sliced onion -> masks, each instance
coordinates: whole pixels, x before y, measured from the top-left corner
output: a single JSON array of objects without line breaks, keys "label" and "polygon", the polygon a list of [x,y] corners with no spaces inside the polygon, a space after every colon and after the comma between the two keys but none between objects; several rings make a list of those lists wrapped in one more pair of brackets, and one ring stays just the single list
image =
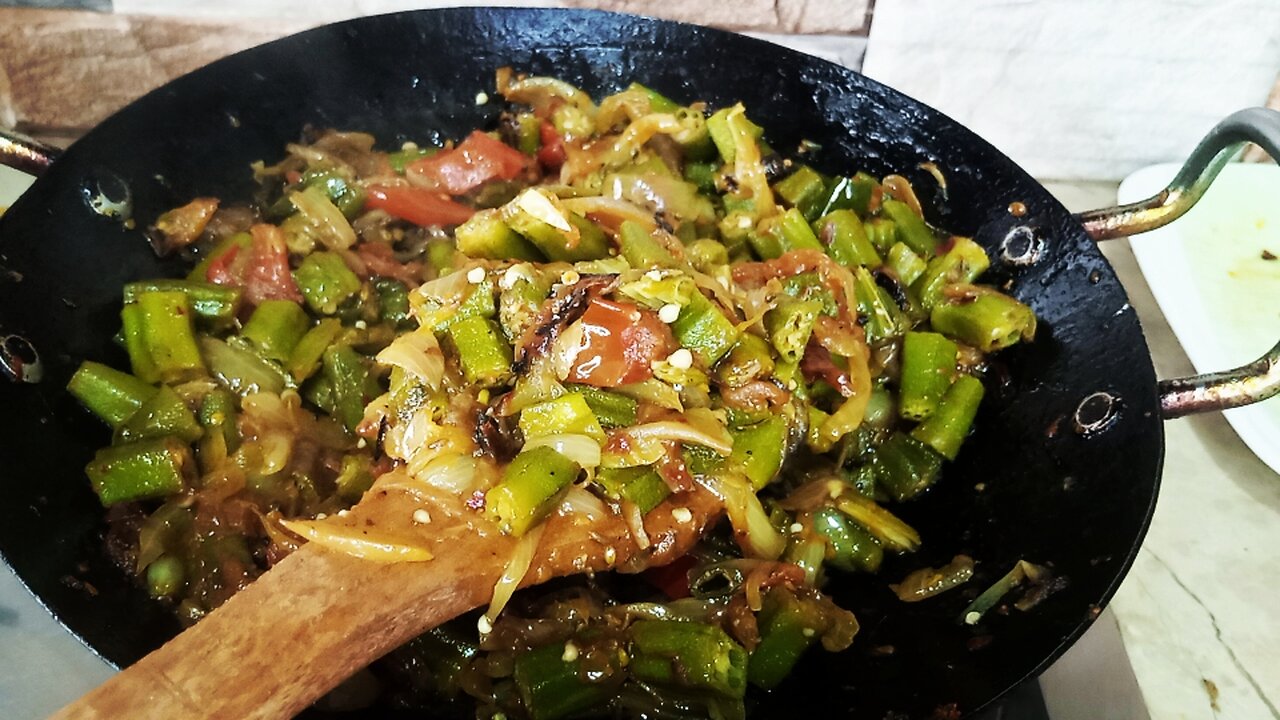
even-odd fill
[{"label": "sliced onion", "polygon": [[444,356],[433,331],[428,327],[421,327],[416,330],[399,336],[376,356],[376,360],[380,363],[401,368],[417,378],[434,390],[439,390],[445,370]]},{"label": "sliced onion", "polygon": [[671,440],[685,444],[699,445],[710,449],[723,456],[729,455],[732,451],[732,438],[723,426],[718,426],[718,432],[713,431],[708,427],[696,427],[688,422],[672,421],[659,421],[633,426],[623,431],[629,439],[634,439],[643,442],[654,440],[659,441]]},{"label": "sliced onion", "polygon": [[593,522],[598,522],[607,518],[609,514],[607,509],[602,500],[581,486],[574,485],[565,492],[559,507],[560,513],[568,517],[583,517]]},{"label": "sliced onion", "polygon": [[509,82],[502,82],[503,76],[499,74],[498,92],[509,101],[532,106],[536,108],[546,108],[554,97],[569,103],[592,116],[596,113],[596,105],[587,93],[561,79],[542,76],[527,77]]},{"label": "sliced onion", "polygon": [[579,355],[585,348],[585,326],[581,320],[576,320],[568,326],[556,338],[552,345],[548,358],[557,379],[562,381],[569,377],[573,370]]},{"label": "sliced onion", "polygon": [[290,531],[328,549],[362,559],[378,562],[389,563],[430,561],[434,556],[424,547],[401,543],[354,528],[325,521],[299,520],[281,520],[281,524]]},{"label": "sliced onion", "polygon": [[786,548],[786,538],[774,528],[765,509],[756,495],[749,480],[738,472],[700,476],[696,480],[723,501],[738,544],[749,557],[776,560]]},{"label": "sliced onion", "polygon": [[624,500],[621,504],[622,515],[638,549],[645,550],[650,547],[651,542],[644,526],[643,515],[638,505]]},{"label": "sliced onion", "polygon": [[681,412],[685,410],[679,394],[672,386],[655,379],[649,379],[644,381],[619,386],[611,389],[613,391],[641,402],[648,402],[661,408]]},{"label": "sliced onion", "polygon": [[466,297],[471,287],[467,275],[472,265],[422,284],[411,294],[410,299],[413,314],[421,326],[433,328],[440,322],[448,318]]},{"label": "sliced onion", "polygon": [[587,196],[567,199],[561,201],[565,209],[593,220],[616,231],[623,221],[631,221],[640,224],[648,230],[652,230],[657,226],[652,212],[624,200],[600,196]]},{"label": "sliced onion", "polygon": [[495,585],[493,595],[485,617],[492,623],[500,614],[529,571],[536,551],[545,527],[545,523],[540,523],[519,539],[511,557],[506,564],[502,574]]},{"label": "sliced onion", "polygon": [[527,450],[538,447],[550,447],[585,469],[593,469],[600,466],[602,457],[600,444],[594,439],[588,436],[580,434],[552,434],[525,440],[524,449]]},{"label": "sliced onion", "polygon": [[650,114],[634,120],[614,142],[608,153],[605,161],[607,165],[616,167],[632,159],[643,145],[659,133],[673,135],[682,131],[684,127],[673,114]]},{"label": "sliced onion", "polygon": [[334,250],[346,250],[356,243],[356,236],[351,224],[342,213],[319,188],[295,192],[290,192],[288,196],[300,215],[315,230],[316,235],[327,248]]}]

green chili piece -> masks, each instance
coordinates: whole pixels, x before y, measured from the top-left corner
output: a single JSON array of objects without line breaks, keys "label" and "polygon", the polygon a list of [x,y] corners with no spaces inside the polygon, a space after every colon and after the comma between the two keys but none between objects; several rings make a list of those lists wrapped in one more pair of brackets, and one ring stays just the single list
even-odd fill
[{"label": "green chili piece", "polygon": [[822,217],[814,223],[814,229],[827,254],[838,263],[846,267],[863,266],[874,269],[882,264],[881,258],[869,239],[862,222],[852,210],[843,209],[834,211]]},{"label": "green chili piece", "polygon": [[629,502],[637,506],[642,514],[646,514],[668,497],[671,493],[669,486],[650,465],[623,468],[598,468],[595,481],[608,497]]},{"label": "green chili piece", "polygon": [[218,327],[224,326],[233,322],[239,309],[241,292],[239,288],[187,280],[152,280],[125,284],[123,294],[123,298],[126,305],[137,302],[137,297],[146,292],[165,292],[178,291],[188,295],[192,310],[199,319]]},{"label": "green chili piece", "polygon": [[136,303],[141,312],[142,335],[147,352],[160,379],[170,383],[184,382],[205,374],[205,368],[195,336],[190,299],[183,291],[155,291],[139,293]]},{"label": "green chili piece", "polygon": [[728,462],[742,470],[757,491],[761,490],[777,476],[782,466],[788,443],[790,427],[785,417],[778,415],[772,415],[766,419],[756,424],[729,431],[733,439],[733,448]]},{"label": "green chili piece", "polygon": [[307,255],[298,269],[293,272],[294,278],[309,307],[319,314],[332,315],[336,313],[339,305],[361,290],[361,279],[347,266],[342,257],[332,252],[322,251]]},{"label": "green chili piece", "polygon": [[871,573],[877,572],[883,558],[883,550],[879,542],[867,531],[842,512],[832,507],[824,507],[812,512],[812,521],[814,531],[825,538],[827,543],[826,562],[837,568],[847,571],[863,571]]},{"label": "green chili piece", "polygon": [[581,393],[572,392],[528,407],[521,412],[518,424],[526,439],[559,434],[580,434],[589,436],[602,444],[606,438],[604,431],[598,419]]},{"label": "green chili piece", "polygon": [[241,335],[252,343],[264,357],[282,362],[287,360],[298,344],[308,331],[310,326],[310,318],[300,305],[290,300],[264,300],[254,311],[242,330]]},{"label": "green chili piece", "polygon": [[550,512],[554,505],[554,498],[577,478],[581,467],[550,447],[543,446],[521,451],[506,468],[501,482],[486,493],[486,507],[506,532],[519,537]]},{"label": "green chili piece", "polygon": [[184,486],[184,470],[192,460],[189,447],[179,439],[171,437],[145,440],[102,448],[86,468],[86,474],[104,506],[110,506],[122,502],[160,498],[180,492]]},{"label": "green chili piece", "polygon": [[935,233],[911,207],[899,200],[885,198],[881,205],[881,212],[894,222],[898,239],[923,258],[933,258],[938,242]]},{"label": "green chili piece", "polygon": [[532,720],[558,720],[572,716],[608,702],[616,692],[616,684],[586,680],[581,660],[564,660],[565,648],[563,644],[553,644],[519,653],[515,657],[513,677],[527,713]]},{"label": "green chili piece", "polygon": [[929,446],[919,440],[901,432],[894,432],[876,449],[873,462],[876,472],[876,486],[895,500],[901,502],[916,496],[934,483],[940,473],[943,457]]},{"label": "green chili piece", "polygon": [[934,329],[960,342],[989,353],[1008,347],[1020,341],[1030,341],[1034,336],[1036,328],[1036,317],[1029,307],[1013,298],[991,288],[969,285],[953,285],[944,293],[944,297],[932,307],[930,314],[930,323]]},{"label": "green chili piece", "polygon": [[809,222],[817,217],[822,204],[825,199],[826,179],[819,173],[808,165],[800,164],[792,174],[774,184],[773,188],[776,194],[790,206],[798,210]]},{"label": "green chili piece", "polygon": [[227,237],[217,243],[196,265],[186,277],[189,282],[206,283],[209,267],[217,260],[234,251],[238,253],[251,247],[252,243],[252,236],[246,232],[240,232]]},{"label": "green chili piece", "polygon": [[683,307],[677,321],[670,326],[674,335],[681,345],[689,349],[705,368],[712,368],[718,360],[730,350],[739,337],[739,332],[734,323],[727,318],[714,303],[699,292],[694,292],[688,304]]},{"label": "green chili piece", "polygon": [[409,287],[400,281],[388,278],[378,278],[372,283],[378,297],[379,317],[381,321],[385,322],[398,329],[405,329],[413,326],[413,321],[409,299]]},{"label": "green chili piece", "polygon": [[825,196],[819,206],[818,215],[824,216],[836,210],[846,209],[853,211],[863,218],[867,217],[870,211],[873,197],[881,184],[875,177],[860,171],[852,177],[833,177],[824,189]]},{"label": "green chili piece", "polygon": [[982,247],[969,238],[955,237],[949,249],[944,253],[930,260],[924,271],[912,286],[926,308],[931,309],[940,299],[946,286],[959,283],[971,283],[989,268],[989,259]]},{"label": "green chili piece", "polygon": [[604,428],[628,427],[637,423],[638,400],[618,393],[587,385],[572,385],[567,387],[573,392],[580,393],[593,413]]},{"label": "green chili piece", "polygon": [[363,419],[365,406],[381,392],[376,381],[372,375],[367,360],[349,346],[337,345],[325,349],[322,360],[322,375],[328,382],[332,393],[333,415],[352,433]]},{"label": "green chili piece", "polygon": [[393,171],[398,174],[403,175],[407,166],[416,160],[434,155],[440,151],[440,148],[432,147],[414,147],[393,152],[387,154],[388,161]]},{"label": "green chili piece", "polygon": [[68,383],[67,390],[88,409],[113,428],[119,427],[149,399],[157,393],[157,388],[134,376],[96,362],[84,361]]},{"label": "green chili piece", "polygon": [[148,565],[146,571],[146,577],[149,594],[154,598],[161,598],[170,597],[182,590],[185,585],[185,568],[181,559],[171,555],[163,555]]},{"label": "green chili piece", "polygon": [[946,392],[934,413],[912,431],[911,435],[950,460],[954,460],[971,427],[984,393],[984,385],[977,379],[968,375],[960,375]]},{"label": "green chili piece", "polygon": [[781,296],[775,306],[765,314],[764,324],[772,344],[782,361],[786,363],[797,363],[803,355],[810,338],[817,317],[823,308],[815,301],[797,300]]},{"label": "green chili piece", "polygon": [[925,271],[927,266],[925,261],[917,255],[903,243],[897,242],[890,247],[886,260],[887,267],[894,272],[901,284],[908,287],[912,286]]},{"label": "green chili piece", "polygon": [[280,367],[264,359],[241,344],[234,344],[203,335],[200,339],[200,349],[208,363],[210,372],[232,391],[242,396],[258,392],[280,393],[290,384]]},{"label": "green chili piece", "polygon": [[455,229],[455,235],[458,251],[472,258],[483,258],[499,260],[519,260],[542,261],[542,254],[531,243],[503,222],[501,210],[493,209],[479,211]]},{"label": "green chili piece", "polygon": [[938,333],[920,332],[907,332],[904,337],[901,354],[901,366],[899,415],[904,418],[919,421],[931,417],[949,387],[956,372],[958,348],[955,343]]},{"label": "green chili piece", "polygon": [[754,685],[766,690],[772,689],[783,681],[803,654],[817,638],[815,624],[803,604],[790,592],[771,591],[766,596],[764,606],[757,619],[760,637],[760,642],[750,655],[748,667],[748,680]]},{"label": "green chili piece", "polygon": [[307,379],[319,369],[324,351],[334,343],[343,330],[341,323],[337,319],[327,318],[321,320],[303,335],[293,349],[285,365],[286,369],[295,381],[300,383]]},{"label": "green chili piece", "polygon": [[191,411],[180,396],[170,387],[162,385],[150,398],[117,429],[116,436],[118,442],[129,442],[150,438],[172,436],[189,443],[196,441],[202,436],[204,431]]},{"label": "green chili piece", "polygon": [[457,353],[460,366],[468,382],[485,387],[494,387],[505,383],[510,379],[513,350],[496,322],[479,315],[461,319],[449,325],[448,334]]},{"label": "green chili piece", "polygon": [[707,691],[738,700],[745,695],[748,657],[746,651],[717,626],[698,622],[685,622],[666,620],[639,620],[628,628],[632,639],[630,669],[632,676],[642,681]]},{"label": "green chili piece", "polygon": [[633,268],[646,269],[662,267],[668,268],[677,267],[677,261],[668,249],[655,239],[649,231],[638,223],[628,220],[621,223],[618,238],[620,253]]}]

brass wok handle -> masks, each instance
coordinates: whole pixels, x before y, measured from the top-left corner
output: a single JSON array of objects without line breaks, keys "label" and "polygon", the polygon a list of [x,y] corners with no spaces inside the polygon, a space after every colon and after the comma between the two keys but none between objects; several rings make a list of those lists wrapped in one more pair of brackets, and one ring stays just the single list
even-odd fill
[{"label": "brass wok handle", "polygon": [[58,149],[12,131],[0,128],[0,165],[4,165],[31,175],[39,176],[50,166],[60,153]]},{"label": "brass wok handle", "polygon": [[[1255,143],[1280,162],[1280,112],[1264,108],[1250,108],[1233,113],[1212,129],[1193,151],[1176,176],[1164,190],[1145,200],[1120,206],[1082,213],[1077,216],[1087,233],[1096,241],[1134,235],[1166,225],[1184,214],[1199,200],[1216,177],[1248,142]],[[1230,370],[1161,381],[1159,387],[1162,415],[1167,419],[1190,414],[1222,410],[1260,402],[1280,393],[1280,342],[1256,361]]]}]

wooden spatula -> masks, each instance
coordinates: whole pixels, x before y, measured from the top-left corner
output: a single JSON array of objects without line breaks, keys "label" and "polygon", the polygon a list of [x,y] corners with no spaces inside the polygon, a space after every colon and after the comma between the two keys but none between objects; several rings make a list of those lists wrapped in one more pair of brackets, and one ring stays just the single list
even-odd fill
[{"label": "wooden spatula", "polygon": [[[344,520],[347,526],[382,533],[398,523],[397,533],[418,533],[435,558],[426,562],[378,563],[307,543],[194,626],[53,716],[57,718],[290,718],[370,662],[430,628],[488,602],[516,543],[477,513],[453,513],[424,524],[413,523],[413,513],[422,507],[409,492],[381,491],[376,485]],[[557,515],[549,519],[523,586],[536,584],[558,576],[617,568],[633,571],[670,562],[690,549],[723,508],[716,496],[700,487],[666,501],[647,516],[644,525],[649,545],[643,550],[623,518],[613,514],[593,519]]]}]

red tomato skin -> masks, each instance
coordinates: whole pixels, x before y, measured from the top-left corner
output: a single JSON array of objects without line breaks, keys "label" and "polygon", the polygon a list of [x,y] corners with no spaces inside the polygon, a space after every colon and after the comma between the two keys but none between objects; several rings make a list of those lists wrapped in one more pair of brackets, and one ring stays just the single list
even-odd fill
[{"label": "red tomato skin", "polygon": [[558,169],[564,164],[566,157],[563,139],[552,124],[544,120],[540,126],[540,132],[541,146],[537,153],[537,159],[544,167],[554,170]]},{"label": "red tomato skin", "polygon": [[496,179],[509,180],[521,173],[527,166],[529,159],[517,150],[479,131],[475,131],[456,147],[415,161],[406,166],[406,175],[415,177],[451,195],[461,195],[488,181]]},{"label": "red tomato skin", "polygon": [[457,225],[469,219],[475,212],[472,208],[452,200],[440,192],[423,188],[399,186],[371,186],[366,190],[367,196],[366,205],[372,208],[381,209],[393,216],[423,227],[430,226]]},{"label": "red tomato skin", "polygon": [[642,381],[652,376],[651,362],[666,357],[674,343],[670,330],[655,314],[632,304],[593,298],[581,319],[584,328],[582,340],[569,375],[571,381],[599,387],[609,387]]},{"label": "red tomato skin", "polygon": [[259,224],[252,227],[250,231],[253,238],[249,263],[245,269],[244,286],[245,299],[253,306],[265,300],[280,299],[301,303],[303,299],[291,273],[287,245],[282,231],[275,225]]},{"label": "red tomato skin", "polygon": [[664,566],[653,567],[644,571],[641,575],[646,581],[661,591],[669,598],[673,600],[691,597],[689,586],[688,573],[696,564],[697,560],[691,555],[685,555]]}]

